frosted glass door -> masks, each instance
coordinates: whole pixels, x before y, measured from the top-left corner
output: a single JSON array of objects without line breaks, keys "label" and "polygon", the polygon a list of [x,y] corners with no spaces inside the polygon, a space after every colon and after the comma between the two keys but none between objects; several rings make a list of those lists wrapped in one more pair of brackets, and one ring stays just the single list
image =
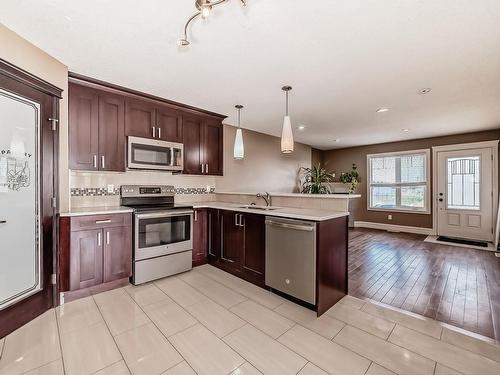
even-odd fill
[{"label": "frosted glass door", "polygon": [[38,173],[40,108],[39,104],[16,95],[4,90],[0,89],[0,269],[0,310],[40,290],[40,246]]}]

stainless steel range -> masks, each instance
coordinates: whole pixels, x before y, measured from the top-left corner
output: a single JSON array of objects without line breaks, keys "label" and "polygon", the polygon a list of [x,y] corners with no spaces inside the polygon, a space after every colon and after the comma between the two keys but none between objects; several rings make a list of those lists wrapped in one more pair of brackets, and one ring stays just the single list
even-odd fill
[{"label": "stainless steel range", "polygon": [[121,189],[121,205],[130,207],[134,209],[134,235],[133,270],[132,283],[136,285],[178,273],[186,271],[192,268],[193,228],[193,206],[174,205],[174,186],[161,186],[123,185]]}]

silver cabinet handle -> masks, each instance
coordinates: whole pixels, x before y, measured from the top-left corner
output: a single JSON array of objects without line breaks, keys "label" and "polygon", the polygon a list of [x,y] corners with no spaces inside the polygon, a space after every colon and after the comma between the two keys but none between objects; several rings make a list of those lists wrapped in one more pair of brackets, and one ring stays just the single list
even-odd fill
[{"label": "silver cabinet handle", "polygon": [[209,165],[207,162],[206,167],[205,169],[207,174],[209,173]]},{"label": "silver cabinet handle", "polygon": [[266,220],[264,224],[282,228],[298,230],[311,232],[315,230],[314,226],[301,225],[284,223],[274,221],[270,220]]},{"label": "silver cabinet handle", "polygon": [[162,139],[161,138],[161,129],[162,128],[158,127],[158,138]]},{"label": "silver cabinet handle", "polygon": [[156,138],[156,129],[153,125],[152,130],[152,134],[153,138]]},{"label": "silver cabinet handle", "polygon": [[97,242],[98,246],[101,246],[102,242],[101,237],[101,232],[99,231],[97,235]]},{"label": "silver cabinet handle", "polygon": [[97,220],[96,219],[95,224],[100,224],[111,223],[111,219],[106,219],[104,220]]},{"label": "silver cabinet handle", "polygon": [[93,155],[93,168],[97,168],[97,155]]},{"label": "silver cabinet handle", "polygon": [[204,168],[205,164],[201,164],[202,174],[205,173],[204,170]]},{"label": "silver cabinet handle", "polygon": [[244,227],[245,226],[244,219],[244,215],[242,214],[240,214],[240,226]]},{"label": "silver cabinet handle", "polygon": [[105,166],[105,156],[103,155],[101,155],[101,168],[103,168],[104,170]]},{"label": "silver cabinet handle", "polygon": [[5,224],[8,222],[5,220],[0,220],[0,224]]},{"label": "silver cabinet handle", "polygon": [[110,233],[108,230],[106,233],[106,244],[109,245],[110,243]]},{"label": "silver cabinet handle", "polygon": [[239,224],[238,220],[239,214],[235,214],[235,226],[239,226]]},{"label": "silver cabinet handle", "polygon": [[197,221],[197,210],[195,210],[194,213],[194,221]]}]

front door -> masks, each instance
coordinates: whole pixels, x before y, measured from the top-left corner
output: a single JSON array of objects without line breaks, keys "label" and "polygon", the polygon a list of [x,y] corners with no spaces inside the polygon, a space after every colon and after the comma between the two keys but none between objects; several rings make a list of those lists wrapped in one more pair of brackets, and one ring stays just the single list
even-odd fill
[{"label": "front door", "polygon": [[487,241],[493,241],[493,216],[494,212],[493,205],[493,148],[483,148],[458,150],[437,152],[437,191],[434,195],[437,199],[437,234],[457,238]]},{"label": "front door", "polygon": [[54,289],[50,279],[53,272],[54,219],[54,209],[51,199],[56,196],[55,183],[55,171],[57,171],[57,130],[52,129],[53,122],[49,120],[57,115],[57,99],[43,90],[54,90],[60,95],[59,91],[43,81],[39,81],[14,67],[0,61],[0,266],[0,338],[42,313],[53,306]]}]

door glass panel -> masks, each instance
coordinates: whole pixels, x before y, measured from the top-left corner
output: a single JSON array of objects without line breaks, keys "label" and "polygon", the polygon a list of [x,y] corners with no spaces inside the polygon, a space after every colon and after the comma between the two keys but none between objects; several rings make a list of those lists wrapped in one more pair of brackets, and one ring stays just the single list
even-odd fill
[{"label": "door glass panel", "polygon": [[396,188],[392,187],[371,187],[371,207],[382,208],[391,208],[396,206]]},{"label": "door glass panel", "polygon": [[480,210],[480,156],[468,156],[466,157],[461,157],[447,158],[447,208],[452,209],[459,209]]},{"label": "door glass panel", "polygon": [[0,89],[0,260],[0,310],[40,290],[40,242],[39,235],[40,231],[38,218],[39,200],[38,144],[39,138],[40,108],[39,104]]},{"label": "door glass panel", "polygon": [[190,225],[190,215],[184,215],[182,216],[164,217],[160,218],[142,219],[139,220],[139,230],[138,232],[139,248],[145,248],[172,244],[190,240],[190,234],[191,230]]}]

